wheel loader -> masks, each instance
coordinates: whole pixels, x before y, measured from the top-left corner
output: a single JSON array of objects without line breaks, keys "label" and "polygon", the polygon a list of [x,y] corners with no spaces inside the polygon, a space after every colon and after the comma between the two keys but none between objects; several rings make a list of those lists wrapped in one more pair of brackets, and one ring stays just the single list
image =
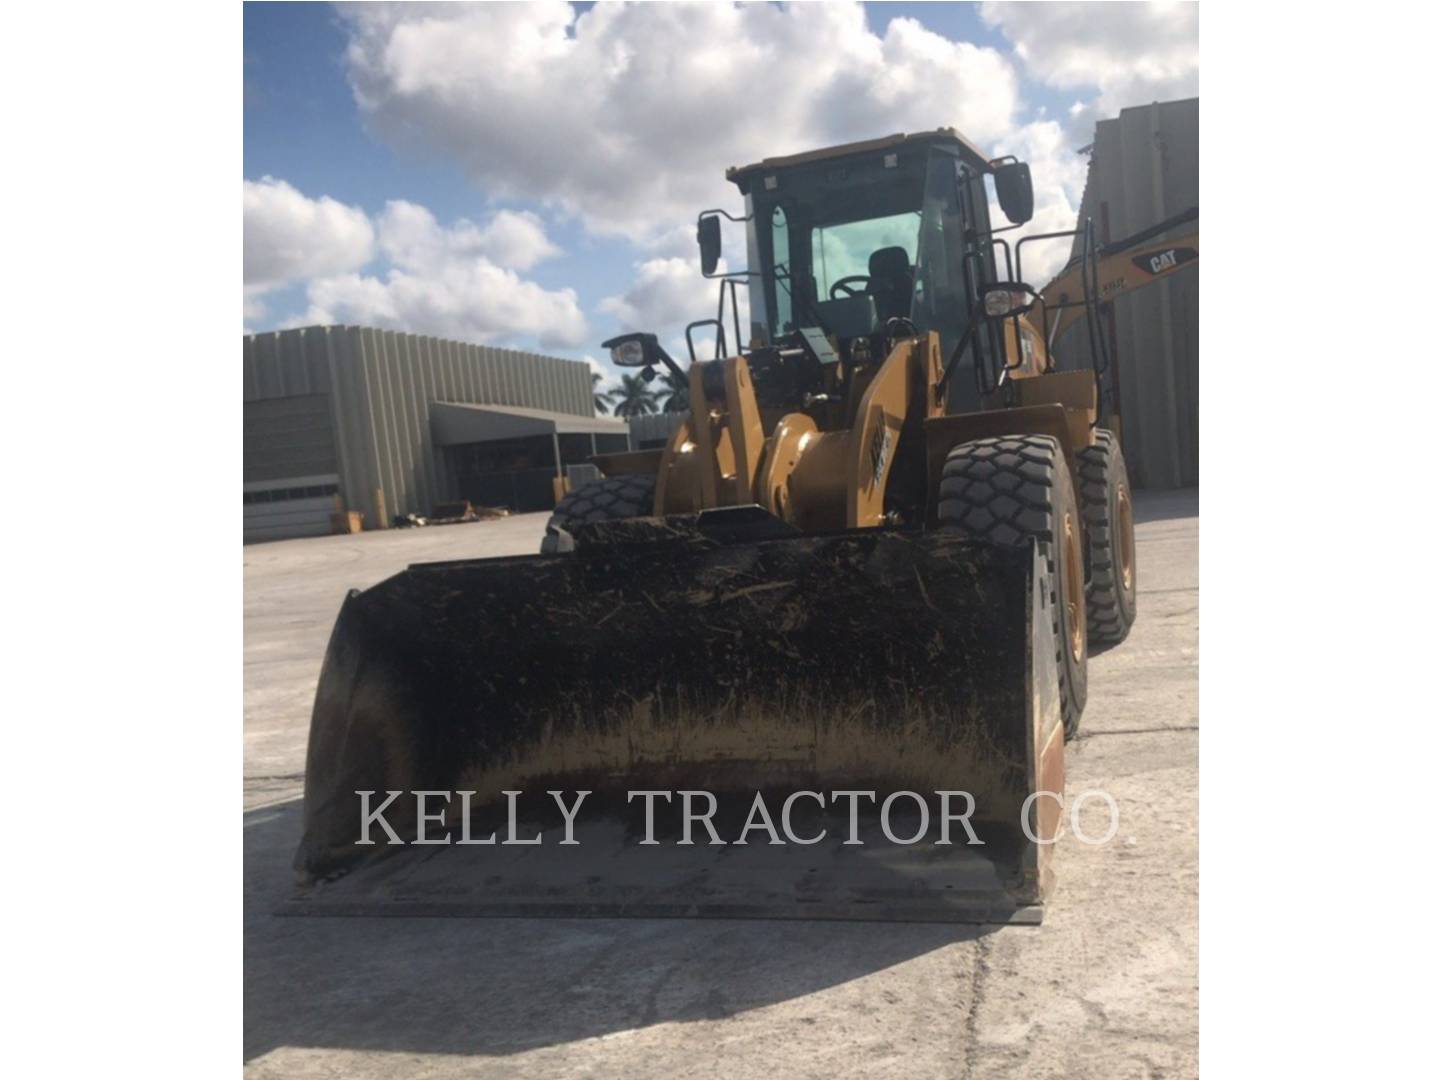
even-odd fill
[{"label": "wheel loader", "polygon": [[[744,214],[708,210],[697,219],[702,272],[720,282],[717,315],[686,328],[690,363],[682,367],[653,333],[629,333],[606,342],[615,364],[683,379],[691,406],[662,448],[594,457],[604,477],[564,495],[549,522],[540,555],[418,565],[344,601],[321,672],[309,739],[296,911],[409,914],[608,914],[999,921],[1038,921],[1062,814],[1065,739],[1081,723],[1089,648],[1122,641],[1136,616],[1132,498],[1118,439],[1106,425],[1104,336],[1096,318],[1103,251],[1091,226],[1012,242],[1005,234],[1033,216],[1029,167],[1013,159],[989,160],[955,130],[939,129],[770,159],[726,173],[744,198]],[[1027,244],[1069,236],[1077,258],[1040,294],[1022,280]],[[1082,324],[1091,346],[1089,367],[1061,371],[1052,352],[1052,320]],[[722,216],[745,228],[746,269],[720,270]],[[714,335],[714,356],[696,356],[695,330]],[[383,798],[389,839],[368,836]],[[992,224],[988,183],[1010,224]],[[584,806],[562,822],[555,814],[584,792]]]}]

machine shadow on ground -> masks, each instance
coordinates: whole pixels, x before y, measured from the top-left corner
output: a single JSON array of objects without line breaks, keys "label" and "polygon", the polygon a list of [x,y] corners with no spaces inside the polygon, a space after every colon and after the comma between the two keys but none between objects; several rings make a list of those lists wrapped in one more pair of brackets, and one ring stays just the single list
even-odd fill
[{"label": "machine shadow on ground", "polygon": [[300,800],[295,800],[245,813],[244,1055],[247,1062],[281,1046],[502,1056],[667,1022],[721,1019],[838,985],[958,942],[974,940],[994,927],[959,925],[676,919],[366,918],[284,917],[273,913],[294,887],[290,860],[300,833]]},{"label": "machine shadow on ground", "polygon": [[1135,500],[1133,513],[1136,524],[1198,517],[1198,490],[1191,488],[1162,491],[1145,491]]}]

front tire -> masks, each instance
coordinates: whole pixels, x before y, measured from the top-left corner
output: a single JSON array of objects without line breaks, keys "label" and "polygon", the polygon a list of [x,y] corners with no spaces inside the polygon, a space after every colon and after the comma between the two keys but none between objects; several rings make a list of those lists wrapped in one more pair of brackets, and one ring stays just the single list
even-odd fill
[{"label": "front tire", "polygon": [[1081,518],[1063,451],[1055,438],[1041,435],[1019,435],[975,440],[953,448],[946,457],[940,485],[938,511],[940,525],[995,544],[1021,546],[1034,539],[1047,568],[1048,606],[1052,614],[1062,718],[1067,739],[1076,733],[1086,703],[1088,649],[1086,632]]},{"label": "front tire", "polygon": [[1091,642],[1112,647],[1125,639],[1135,621],[1137,608],[1134,526],[1129,482],[1120,445],[1111,431],[1098,429],[1095,444],[1079,452],[1079,501],[1085,521],[1090,573],[1086,591],[1087,627]]},{"label": "front tire", "polygon": [[566,494],[556,506],[546,526],[546,533],[541,546],[541,554],[554,554],[569,550],[562,537],[561,530],[567,530],[572,525],[645,516],[652,514],[655,491],[656,477],[648,475],[621,475],[592,481]]}]

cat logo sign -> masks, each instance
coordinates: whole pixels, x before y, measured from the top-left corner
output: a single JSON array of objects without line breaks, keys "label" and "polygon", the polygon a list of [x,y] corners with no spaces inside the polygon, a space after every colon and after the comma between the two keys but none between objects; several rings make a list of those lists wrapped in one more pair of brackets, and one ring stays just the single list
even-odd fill
[{"label": "cat logo sign", "polygon": [[1138,268],[1153,276],[1161,276],[1197,258],[1199,253],[1192,247],[1173,247],[1134,257],[1131,262]]}]

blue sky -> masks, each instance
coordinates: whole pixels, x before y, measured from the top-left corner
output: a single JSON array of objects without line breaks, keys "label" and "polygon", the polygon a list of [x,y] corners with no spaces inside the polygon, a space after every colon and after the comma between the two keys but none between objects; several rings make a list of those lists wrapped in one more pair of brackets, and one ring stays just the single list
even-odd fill
[{"label": "blue sky", "polygon": [[722,179],[725,166],[839,141],[950,123],[994,152],[1019,152],[1036,169],[1040,222],[1067,228],[1084,182],[1083,146],[1096,119],[1128,105],[1198,94],[1198,25],[1193,5],[902,3],[732,6],[508,4],[451,5],[438,20],[425,7],[353,9],[322,4],[244,4],[245,328],[252,331],[316,321],[363,322],[573,356],[599,357],[602,338],[640,323],[669,337],[714,304],[693,263],[693,214],[713,200],[739,208]]}]

